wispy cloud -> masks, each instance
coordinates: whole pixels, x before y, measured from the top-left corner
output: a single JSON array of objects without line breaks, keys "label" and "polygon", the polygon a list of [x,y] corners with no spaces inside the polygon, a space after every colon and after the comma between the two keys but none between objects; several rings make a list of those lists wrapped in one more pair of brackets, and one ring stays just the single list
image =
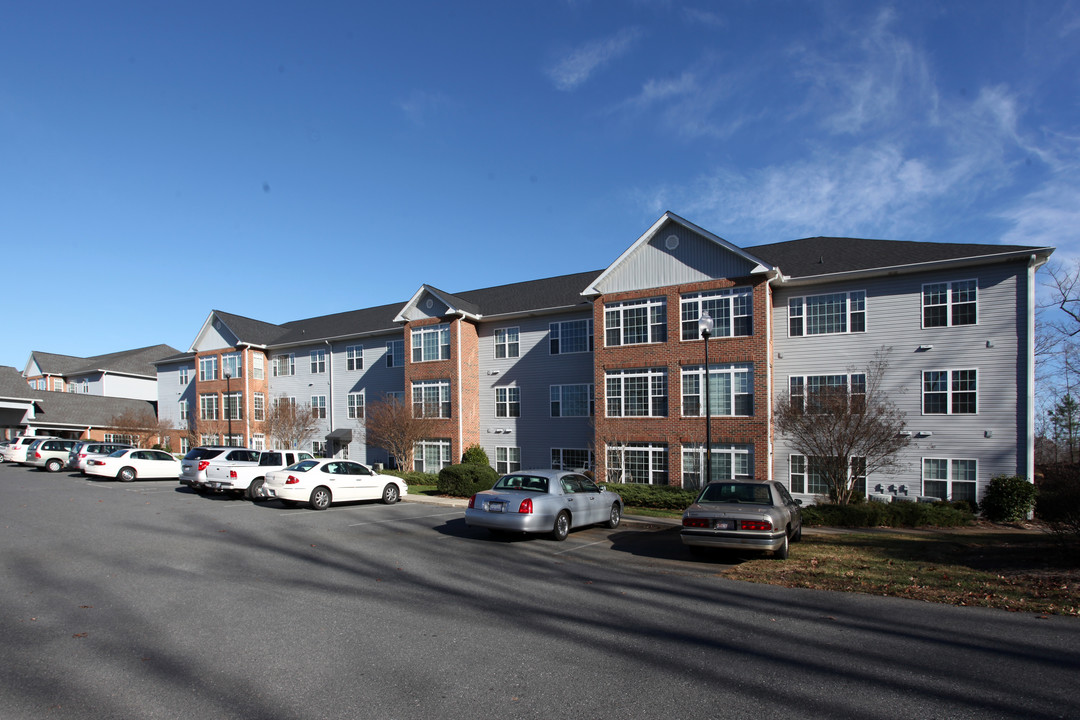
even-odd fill
[{"label": "wispy cloud", "polygon": [[693,24],[713,27],[716,28],[726,28],[729,24],[726,18],[718,13],[696,8],[687,7],[682,9],[682,14],[685,19]]},{"label": "wispy cloud", "polygon": [[413,90],[407,97],[398,101],[397,105],[410,123],[417,127],[424,126],[432,116],[444,113],[450,108],[452,104],[449,98],[441,92],[433,91]]},{"label": "wispy cloud", "polygon": [[612,37],[592,41],[567,52],[547,69],[547,74],[559,90],[572,91],[586,82],[595,72],[629,52],[642,35],[641,29],[633,28],[625,28]]}]

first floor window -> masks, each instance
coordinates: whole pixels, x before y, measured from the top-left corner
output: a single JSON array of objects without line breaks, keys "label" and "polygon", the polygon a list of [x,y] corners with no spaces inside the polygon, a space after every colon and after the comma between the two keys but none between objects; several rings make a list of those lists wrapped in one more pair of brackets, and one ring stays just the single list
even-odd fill
[{"label": "first floor window", "polygon": [[[789,490],[793,493],[824,495],[829,495],[829,485],[826,473],[826,464],[817,458],[792,454],[789,458]],[[853,457],[846,469],[846,482],[852,482],[855,495],[866,496],[866,469],[865,458]]]},{"label": "first floor window", "polygon": [[265,450],[265,435],[261,433],[254,433],[251,438],[251,448],[254,450],[261,451]]},{"label": "first floor window", "polygon": [[205,446],[213,446],[220,445],[220,437],[215,434],[201,434],[200,439],[200,445]]},{"label": "first floor window", "polygon": [[133,435],[113,433],[104,433],[103,437],[105,443],[121,443],[138,446],[137,439]]},{"label": "first floor window", "polygon": [[520,417],[520,388],[516,387],[502,387],[496,389],[496,417],[503,418]]},{"label": "first floor window", "polygon": [[446,380],[435,380],[431,381],[417,381],[412,383],[413,417],[442,418],[449,418],[451,414],[450,391],[450,382]]},{"label": "first floor window", "polygon": [[323,419],[327,418],[327,399],[325,395],[311,396],[312,414],[314,418]]},{"label": "first floor window", "polygon": [[352,419],[363,419],[365,410],[365,392],[353,393],[348,395],[347,399],[348,417]]},{"label": "first floor window", "polygon": [[923,458],[923,495],[930,496],[949,501],[964,501],[975,504],[977,500],[977,460],[971,459]]},{"label": "first floor window", "polygon": [[[708,372],[710,414],[714,416],[753,416],[753,368],[748,364],[737,365],[711,365]],[[682,414],[686,417],[701,417],[705,415],[705,399],[704,370],[702,366],[682,368]]]},{"label": "first floor window", "polygon": [[594,386],[590,384],[578,384],[574,385],[550,385],[550,412],[552,417],[589,417],[594,415]]},{"label": "first floor window", "polygon": [[592,451],[588,449],[556,448],[551,448],[551,465],[552,469],[561,470],[587,470],[593,468],[593,458]]},{"label": "first floor window", "polygon": [[200,396],[200,420],[214,420],[218,419],[217,402],[217,394],[204,394]]},{"label": "first floor window", "polygon": [[414,470],[427,473],[437,473],[444,467],[451,464],[450,455],[451,444],[449,440],[424,440],[414,444]]},{"label": "first floor window", "polygon": [[977,371],[973,369],[964,370],[939,370],[923,372],[923,414],[973,414],[977,412]]},{"label": "first floor window", "polygon": [[520,456],[520,448],[514,447],[496,447],[496,470],[498,474],[503,475],[511,472],[515,472],[521,469]]},{"label": "first floor window", "polygon": [[363,346],[350,346],[346,348],[346,370],[360,370],[364,368],[363,351]]},{"label": "first floor window", "polygon": [[648,368],[644,369],[607,371],[606,379],[606,412],[608,417],[663,417],[667,415],[667,377],[666,370],[662,368]]},{"label": "first floor window", "polygon": [[650,443],[628,443],[621,445],[607,445],[607,482],[614,482],[665,485],[669,484],[668,467],[668,449],[666,445]]},{"label": "first floor window", "polygon": [[[711,449],[711,480],[749,479],[753,477],[753,447],[749,445],[714,445]],[[706,476],[704,461],[705,451],[704,445],[682,445],[682,485],[689,490],[704,487]]]},{"label": "first floor window", "polygon": [[181,455],[185,455],[191,450],[190,441],[188,437],[185,436],[180,439],[180,451]]},{"label": "first floor window", "polygon": [[263,421],[265,418],[265,394],[256,392],[258,393],[253,393],[252,400],[252,419],[256,421]]},{"label": "first floor window", "polygon": [[312,441],[312,455],[317,458],[326,457],[326,441]]},{"label": "first floor window", "polygon": [[232,434],[234,435],[224,434],[224,440],[225,444],[231,447],[245,447],[245,445],[242,434]]}]

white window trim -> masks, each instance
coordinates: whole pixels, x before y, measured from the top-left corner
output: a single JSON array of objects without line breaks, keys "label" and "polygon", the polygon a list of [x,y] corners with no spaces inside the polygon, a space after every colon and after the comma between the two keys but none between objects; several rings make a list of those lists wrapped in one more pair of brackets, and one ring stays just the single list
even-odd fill
[{"label": "white window trim", "polygon": [[[435,325],[428,325],[411,329],[411,362],[416,363],[444,361],[450,359],[450,323],[442,323]],[[435,346],[437,357],[431,358],[424,358],[424,339],[431,336],[436,336],[438,342]]]},{"label": "white window trim", "polygon": [[[549,323],[549,330],[548,351],[549,355],[567,355],[589,353],[594,352],[594,332],[593,319],[584,319],[574,320],[560,321]],[[570,325],[576,325],[583,322],[586,326],[586,348],[582,350],[572,350],[568,351],[563,349],[564,327]],[[552,352],[552,345],[556,340],[559,344],[559,348],[558,352]]]},{"label": "white window trim", "polygon": [[[495,417],[500,420],[507,419],[516,419],[521,417],[521,391],[519,386],[513,385],[509,386],[503,386],[495,388]],[[516,414],[510,414],[510,410],[515,405],[518,411]],[[506,410],[504,414],[500,414],[500,409]],[[511,395],[515,395],[517,399],[511,399]],[[499,399],[502,394],[503,400]]]},{"label": "white window trim", "polygon": [[[728,414],[712,413],[713,417],[754,417],[754,370],[751,363],[731,363],[729,364],[710,364],[708,376],[730,376],[730,395],[728,399],[732,412]],[[685,366],[680,369],[680,416],[685,417],[705,417],[705,391],[704,387],[705,375],[703,364],[695,366]],[[687,376],[697,376],[699,386],[699,413],[695,415],[685,415],[685,400],[687,396],[684,390],[682,379]],[[744,395],[751,397],[751,410],[749,414],[739,414],[735,412],[738,405],[737,398]],[[748,393],[736,393],[737,378],[739,374],[747,375]],[[716,398],[710,397],[710,401],[715,402]]]},{"label": "white window trim", "polygon": [[[565,384],[549,385],[549,417],[556,418],[569,418],[592,417],[595,415],[595,387],[593,383],[563,383]],[[586,410],[586,414],[568,414],[562,411],[566,402],[563,398],[563,388],[578,388],[583,387],[587,388],[588,398]],[[553,398],[556,392],[558,392],[558,401],[561,412],[557,415],[552,412],[552,405],[557,401]]]},{"label": "white window trim", "polygon": [[[973,417],[980,414],[981,374],[980,369],[976,367],[962,367],[958,368],[933,368],[921,371],[920,376],[920,414],[927,417],[939,417],[952,416]],[[952,373],[970,371],[975,372],[975,411],[971,413],[954,413],[952,409],[954,392],[971,392],[969,391],[954,391],[952,387],[953,381]],[[927,393],[925,375],[929,372],[942,372],[947,374],[946,389],[946,413],[927,413],[925,409],[926,405],[925,397]],[[930,391],[937,394],[942,391]]]},{"label": "white window trim", "polygon": [[[924,456],[920,462],[921,483],[920,494],[926,496],[926,482],[945,482],[947,490],[947,501],[954,501],[953,483],[958,482],[975,484],[976,498],[978,494],[978,471],[979,467],[977,458],[961,457],[938,457]],[[970,462],[975,464],[975,478],[971,480],[961,480],[954,477],[953,468],[953,462]],[[926,463],[928,461],[944,461],[946,465],[946,478],[927,478],[926,471]]]},{"label": "white window trim", "polygon": [[[920,294],[920,321],[922,329],[931,330],[954,327],[974,327],[980,325],[979,298],[980,291],[978,278],[963,278],[963,279],[922,283]],[[975,323],[955,325],[953,321],[952,312],[954,303],[952,297],[954,284],[964,283],[971,282],[975,284],[975,299],[973,303],[975,307]],[[946,301],[944,305],[936,304],[928,307],[946,307],[946,325],[925,325],[926,316],[925,312],[927,307],[925,293],[927,286],[946,285]]]},{"label": "white window trim", "polygon": [[[693,338],[684,338],[682,326],[685,306],[693,304],[696,312],[695,318],[700,318],[703,301],[725,297],[729,297],[727,325],[731,332],[724,335],[716,334],[715,330],[719,327],[718,319],[714,314],[714,334],[710,335],[710,339],[736,337],[752,337],[754,329],[753,296],[753,288],[749,285],[687,294],[680,297],[680,320],[679,337],[682,342],[698,342],[702,340],[700,333]],[[734,314],[735,298],[743,295],[748,295],[750,300],[750,315],[738,315]],[[750,317],[750,334],[734,334],[736,317]]]},{"label": "white window trim", "polygon": [[[630,419],[637,418],[670,417],[670,389],[668,381],[666,368],[637,368],[605,371],[605,417]],[[631,415],[626,413],[627,400],[626,387],[626,378],[643,377],[648,378],[648,413]],[[653,398],[665,397],[665,411],[662,415],[654,413]],[[620,378],[620,391],[618,395],[613,395],[608,388],[608,383],[615,378]],[[614,397],[618,397],[620,405],[620,413],[612,415],[609,411],[609,403]],[[664,395],[655,394],[653,380],[662,378]]]},{"label": "white window trim", "polygon": [[346,361],[346,371],[356,371],[364,369],[364,345],[353,345],[346,347],[345,351]]},{"label": "white window trim", "polygon": [[[667,312],[667,298],[662,296],[632,300],[613,302],[605,305],[603,309],[604,315],[604,347],[621,347],[639,345],[666,343],[669,338]],[[638,342],[626,342],[625,337],[626,323],[624,318],[627,310],[644,308],[646,315],[646,340]],[[619,334],[619,343],[608,343],[608,330],[617,330]],[[608,321],[610,313],[616,313],[619,318],[619,325],[609,328]],[[657,308],[661,310],[663,321],[659,323],[653,323],[653,311]],[[663,333],[663,338],[654,337],[654,327],[663,328],[657,333]]]},{"label": "white window trim", "polygon": [[[789,338],[800,337],[817,337],[841,335],[863,334],[868,331],[869,323],[869,310],[870,300],[866,290],[846,290],[791,297],[787,301],[788,314],[787,321],[787,333]],[[809,333],[807,326],[807,300],[817,298],[827,297],[833,295],[845,295],[845,330],[833,332],[815,333]],[[851,329],[852,322],[851,295],[861,293],[863,301],[863,308],[861,312],[863,316],[863,329],[856,331]],[[793,301],[800,301],[800,312],[799,316],[802,320],[802,332],[796,335],[791,333],[792,305]]]},{"label": "white window trim", "polygon": [[[493,359],[500,360],[516,358],[520,357],[521,334],[519,326],[510,326],[512,327],[496,328],[493,332]],[[499,356],[498,352],[500,347],[504,348],[504,355]],[[508,339],[511,332],[515,333],[513,342]],[[512,355],[510,352],[510,346],[515,346],[516,348]],[[500,333],[504,335],[500,341]]]}]

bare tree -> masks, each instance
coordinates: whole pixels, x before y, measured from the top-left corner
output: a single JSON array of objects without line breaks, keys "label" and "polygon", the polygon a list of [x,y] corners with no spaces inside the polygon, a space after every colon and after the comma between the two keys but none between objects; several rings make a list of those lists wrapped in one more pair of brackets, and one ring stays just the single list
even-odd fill
[{"label": "bare tree", "polygon": [[395,396],[385,396],[367,405],[361,430],[364,435],[366,443],[386,450],[401,470],[409,470],[413,468],[414,449],[417,442],[433,437],[436,426],[432,419],[424,417],[414,417],[412,408],[401,399]]},{"label": "bare tree", "polygon": [[810,467],[826,484],[828,499],[839,504],[849,503],[854,495],[856,480],[876,472],[896,473],[903,467],[899,453],[912,443],[910,434],[904,432],[905,414],[891,399],[882,386],[888,365],[888,348],[881,348],[864,371],[849,367],[852,377],[862,376],[859,381],[840,386],[806,389],[805,394],[793,396],[790,392],[782,393],[775,404],[774,415],[777,430],[790,439],[791,448],[806,457]]},{"label": "bare tree", "polygon": [[111,418],[109,424],[116,432],[132,437],[139,447],[151,447],[155,438],[167,438],[172,428],[166,420],[160,420],[152,410],[146,409],[139,411],[132,409],[127,409],[120,414]]},{"label": "bare tree", "polygon": [[267,410],[264,422],[265,433],[279,448],[299,448],[312,438],[319,426],[310,403],[297,404],[294,399],[281,395],[273,400]]}]

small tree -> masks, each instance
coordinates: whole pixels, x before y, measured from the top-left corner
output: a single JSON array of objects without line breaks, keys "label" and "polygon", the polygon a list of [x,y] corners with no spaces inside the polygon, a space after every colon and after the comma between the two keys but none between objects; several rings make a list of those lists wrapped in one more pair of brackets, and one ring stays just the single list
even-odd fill
[{"label": "small tree", "polygon": [[1052,425],[1054,438],[1058,445],[1065,450],[1065,457],[1068,462],[1077,462],[1077,444],[1080,439],[1080,404],[1067,392],[1048,414]]},{"label": "small tree", "polygon": [[281,395],[272,402],[266,413],[264,424],[264,431],[278,447],[296,449],[302,447],[315,433],[318,428],[318,422],[314,416],[310,403],[297,404],[294,399]]},{"label": "small tree", "polygon": [[781,393],[773,410],[777,431],[788,437],[792,448],[804,456],[827,487],[827,498],[839,504],[848,504],[854,496],[856,478],[876,472],[894,473],[902,469],[899,453],[913,442],[909,434],[903,434],[905,413],[898,408],[883,388],[883,381],[888,365],[889,348],[880,348],[863,372],[849,367],[851,381],[847,384],[804,389],[802,394]]},{"label": "small tree", "polygon": [[139,447],[146,448],[151,446],[155,438],[167,437],[171,429],[171,425],[166,420],[160,420],[154,412],[149,409],[138,410],[128,409],[110,419],[109,424],[116,432],[133,437]]},{"label": "small tree", "polygon": [[361,427],[366,443],[384,449],[394,460],[400,470],[411,470],[413,466],[413,458],[415,443],[432,437],[436,426],[432,419],[413,416],[412,408],[401,399],[395,396],[385,396],[368,404],[365,410],[365,418]]},{"label": "small tree", "polygon": [[490,466],[490,460],[484,449],[478,444],[473,444],[466,448],[461,460],[461,464],[473,464],[486,465]]}]

